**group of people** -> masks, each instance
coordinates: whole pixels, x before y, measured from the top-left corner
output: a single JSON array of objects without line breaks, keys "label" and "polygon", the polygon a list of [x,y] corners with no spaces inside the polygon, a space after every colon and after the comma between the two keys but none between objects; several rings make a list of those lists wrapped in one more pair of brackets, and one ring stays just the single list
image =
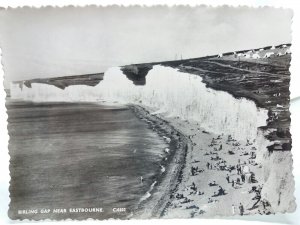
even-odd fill
[{"label": "group of people", "polygon": [[[242,204],[243,203],[239,203],[238,207],[239,211],[239,215],[243,216],[245,212],[244,207]],[[235,215],[236,213],[236,207],[233,203],[232,205],[232,214]]]},{"label": "group of people", "polygon": [[198,166],[194,167],[193,165],[191,168],[191,175],[194,176],[198,174],[199,173],[201,173],[205,171],[203,169],[199,169]]},{"label": "group of people", "polygon": [[214,195],[211,197],[223,196],[221,195],[226,195],[225,189],[219,185],[219,188],[217,192],[214,192]]},{"label": "group of people", "polygon": [[[230,164],[219,156],[221,154],[220,151],[224,150],[222,143],[218,140],[222,139],[221,134],[216,138],[212,138],[211,142],[209,146],[214,150],[207,152],[203,155],[210,156],[206,159],[210,159],[206,163],[206,170],[215,170],[228,171],[226,177],[227,183],[235,189],[240,188],[242,184],[249,183],[254,183],[258,181],[256,181],[254,172],[251,172],[249,167],[245,160],[242,164],[240,159],[237,164]],[[220,201],[215,197],[222,196],[227,194],[225,189],[220,185],[215,182],[217,181],[213,181],[208,184],[211,187],[216,187],[217,190],[214,191],[212,196],[208,198],[208,203],[212,203]],[[233,214],[245,215],[245,209],[243,204],[240,203],[236,205],[232,205]],[[199,191],[194,181],[193,183],[185,188],[190,190],[189,195],[203,195],[204,192]],[[228,137],[226,143],[236,147],[239,152],[245,149],[240,146],[241,144],[234,139],[230,134]],[[256,207],[261,202],[261,191],[260,187],[251,192],[255,192],[255,196],[251,199],[256,201],[252,207]],[[202,169],[197,166],[191,166],[190,171],[191,176],[194,176],[205,171]],[[248,163],[252,165],[255,163],[256,154],[252,146],[250,157]],[[183,203],[187,203],[193,201],[182,194],[177,194],[175,199],[184,199]],[[254,141],[252,143],[247,139],[247,146],[253,145]]]},{"label": "group of people", "polygon": [[247,171],[249,172],[244,173],[240,167],[240,164],[237,168],[237,173],[238,177],[235,179],[233,178],[231,179],[228,173],[226,176],[227,183],[231,183],[233,188],[236,184],[238,184],[240,185],[247,182],[248,183],[257,183],[257,181],[255,177],[255,173],[253,172]]},{"label": "group of people", "polygon": [[191,187],[190,185],[190,190],[192,190],[190,193],[190,195],[195,194],[199,195],[203,195],[204,193],[205,192],[198,191],[198,189],[194,182],[193,181]]}]

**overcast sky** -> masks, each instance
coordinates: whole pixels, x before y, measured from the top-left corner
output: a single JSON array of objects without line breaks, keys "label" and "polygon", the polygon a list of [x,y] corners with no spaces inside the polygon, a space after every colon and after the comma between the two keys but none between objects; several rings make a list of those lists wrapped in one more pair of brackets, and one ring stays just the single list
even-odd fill
[{"label": "overcast sky", "polygon": [[222,52],[246,49],[286,43],[291,43],[291,27],[292,11],[285,9],[263,8],[258,9],[245,7],[241,8],[221,7],[215,8],[202,6],[197,8],[183,7],[170,8],[164,7],[145,8],[135,7],[127,8],[123,7],[105,8],[92,7],[80,8],[71,7],[65,8],[53,8],[49,7],[40,9],[22,8],[17,9],[1,10],[0,15],[0,42],[2,50],[5,78],[9,80],[21,80],[42,77],[51,77],[91,73],[104,72],[108,67],[135,63],[168,60],[174,60],[176,54],[185,58],[198,57]]}]

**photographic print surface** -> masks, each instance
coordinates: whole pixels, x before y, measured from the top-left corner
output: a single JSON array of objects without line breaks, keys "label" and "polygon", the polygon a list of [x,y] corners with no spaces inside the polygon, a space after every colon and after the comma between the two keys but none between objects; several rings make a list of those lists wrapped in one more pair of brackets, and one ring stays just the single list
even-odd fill
[{"label": "photographic print surface", "polygon": [[8,120],[10,167],[10,202],[8,215],[12,220],[34,219],[95,219],[210,218],[218,216],[250,215],[259,214],[264,215],[293,212],[295,208],[292,154],[292,136],[290,132],[290,97],[291,25],[292,13],[290,9],[270,8],[185,6],[125,7],[112,6],[108,7],[56,7],[0,9],[0,42],[3,56],[4,82]]}]

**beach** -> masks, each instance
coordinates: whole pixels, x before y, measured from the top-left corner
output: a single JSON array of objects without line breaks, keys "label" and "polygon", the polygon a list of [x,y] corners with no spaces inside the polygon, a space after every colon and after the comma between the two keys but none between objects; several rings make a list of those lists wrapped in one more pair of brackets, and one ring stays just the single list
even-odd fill
[{"label": "beach", "polygon": [[146,198],[142,198],[134,213],[129,216],[129,218],[137,218],[141,219],[150,218],[158,218],[163,216],[165,211],[169,206],[172,200],[172,197],[177,190],[182,178],[182,172],[185,166],[186,156],[188,151],[191,147],[191,143],[188,137],[184,135],[180,132],[167,121],[160,117],[152,114],[146,109],[140,106],[134,105],[130,105],[131,108],[137,117],[145,121],[150,124],[150,128],[159,134],[169,144],[169,148],[165,149],[163,158],[161,162],[161,175],[153,184],[150,191],[146,193]]},{"label": "beach", "polygon": [[[188,147],[185,149],[176,148],[176,154],[182,157],[180,161],[170,160],[166,170],[169,175],[165,177],[157,184],[153,190],[153,194],[133,218],[181,218],[204,217],[241,215],[240,208],[241,204],[244,209],[243,215],[259,214],[268,214],[273,213],[272,208],[268,206],[268,202],[263,200],[260,195],[264,180],[263,166],[255,160],[259,158],[256,140],[240,141],[235,140],[228,135],[211,133],[204,130],[199,123],[188,121],[184,121],[178,118],[173,118],[163,114],[158,114],[152,115],[149,112],[150,108],[145,109],[140,106],[134,106],[135,112],[141,118],[149,120],[154,117],[157,118],[151,121],[157,123],[162,123],[161,126],[167,131],[172,132],[176,131],[185,139],[183,143]],[[237,165],[241,165],[241,171],[237,171]],[[245,174],[245,180],[242,181],[241,174]],[[218,192],[221,187],[224,192]],[[171,157],[176,158],[173,154]]]}]

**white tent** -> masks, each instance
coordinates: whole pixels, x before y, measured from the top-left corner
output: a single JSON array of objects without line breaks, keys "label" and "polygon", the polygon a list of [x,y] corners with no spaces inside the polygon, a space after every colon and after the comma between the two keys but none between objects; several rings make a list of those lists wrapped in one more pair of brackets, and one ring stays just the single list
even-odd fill
[{"label": "white tent", "polygon": [[242,171],[244,175],[245,174],[250,173],[250,169],[249,166],[245,165],[247,166],[244,166]]}]

